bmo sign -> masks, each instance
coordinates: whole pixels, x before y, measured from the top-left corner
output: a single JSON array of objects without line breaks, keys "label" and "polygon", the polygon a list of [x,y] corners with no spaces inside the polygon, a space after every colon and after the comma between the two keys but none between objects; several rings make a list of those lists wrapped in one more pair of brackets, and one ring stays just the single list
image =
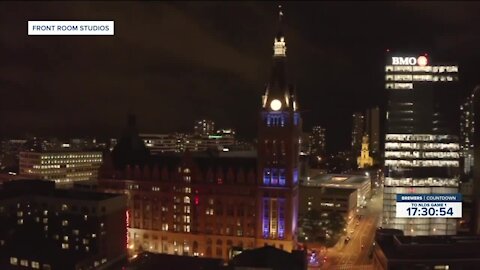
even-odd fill
[{"label": "bmo sign", "polygon": [[412,66],[416,65],[421,66],[426,66],[428,63],[428,59],[424,56],[419,56],[418,58],[414,57],[392,57],[392,65],[408,65]]}]

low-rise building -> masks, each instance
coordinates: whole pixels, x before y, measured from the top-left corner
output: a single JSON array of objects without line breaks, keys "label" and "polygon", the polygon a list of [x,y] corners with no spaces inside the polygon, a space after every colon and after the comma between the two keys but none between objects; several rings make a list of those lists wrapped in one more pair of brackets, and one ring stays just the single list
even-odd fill
[{"label": "low-rise building", "polygon": [[124,195],[79,191],[71,189],[56,189],[54,181],[34,180],[15,180],[4,183],[0,193],[0,269],[20,269],[69,270],[92,269],[104,269],[126,257],[126,243],[127,239],[126,222],[126,199]]},{"label": "low-rise building", "polygon": [[315,210],[323,213],[338,212],[344,215],[345,217],[352,216],[357,207],[357,190],[354,188],[335,188],[325,187],[305,186],[301,186],[300,191],[300,215],[305,215],[308,211]]},{"label": "low-rise building", "polygon": [[328,211],[326,212],[337,211],[346,215],[351,214],[353,210],[366,204],[366,200],[371,196],[371,181],[369,175],[324,174],[321,174],[309,177],[300,185],[300,199],[299,204],[300,210],[300,214],[304,214],[309,210]]},{"label": "low-rise building", "polygon": [[400,233],[393,232],[399,230],[392,230],[392,232],[377,232],[373,252],[373,270],[414,270],[418,269],[427,270],[461,270],[480,269],[480,236],[405,236]]},{"label": "low-rise building", "polygon": [[102,163],[102,153],[94,151],[90,152],[66,151],[55,152],[45,151],[26,151],[20,153],[20,167],[19,174],[23,176],[35,177],[38,179],[51,180],[60,185],[70,185],[77,181],[96,180],[98,176],[98,171]]}]

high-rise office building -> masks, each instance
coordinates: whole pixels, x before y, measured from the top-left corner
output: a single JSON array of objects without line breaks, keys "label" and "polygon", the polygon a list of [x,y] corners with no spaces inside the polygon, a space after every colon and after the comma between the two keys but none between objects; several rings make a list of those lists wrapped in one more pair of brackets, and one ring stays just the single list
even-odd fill
[{"label": "high-rise office building", "polygon": [[449,106],[453,105],[446,97],[454,91],[456,86],[458,67],[454,65],[432,65],[427,55],[413,56],[388,54],[385,79],[389,96],[386,125],[387,129],[385,140],[385,158],[386,174],[384,186],[383,218],[382,223],[383,228],[401,229],[407,235],[456,234],[456,220],[444,218],[396,218],[396,194],[403,193],[457,193],[459,182],[459,144],[452,127],[456,122],[447,120]]},{"label": "high-rise office building", "polygon": [[460,120],[459,124],[460,128],[460,147],[461,165],[463,173],[460,185],[460,192],[463,197],[462,212],[462,219],[459,223],[458,230],[460,232],[471,232],[475,229],[472,227],[476,216],[473,212],[475,211],[474,202],[475,194],[473,194],[474,188],[474,153],[475,115],[474,104],[475,92],[479,90],[480,86],[477,86],[464,100],[464,101],[460,106]]},{"label": "high-rise office building", "polygon": [[303,132],[301,136],[301,142],[300,151],[300,155],[307,156],[311,154],[312,154],[312,136],[311,134],[307,132]]},{"label": "high-rise office building", "polygon": [[9,140],[5,140],[1,141],[1,151],[0,155],[2,156],[5,155],[9,155],[18,156],[19,153],[24,145],[27,141],[28,140],[22,139],[7,139]]},{"label": "high-rise office building", "polygon": [[313,126],[311,134],[311,152],[313,155],[320,156],[324,156],[326,153],[326,139],[325,135],[326,131],[324,127],[318,126]]},{"label": "high-rise office building", "polygon": [[353,158],[356,158],[360,153],[362,144],[362,140],[365,130],[365,117],[362,112],[357,112],[352,115],[352,136],[351,143]]},{"label": "high-rise office building", "polygon": [[460,142],[461,154],[463,161],[463,171],[465,175],[469,175],[473,167],[474,143],[473,139],[474,135],[474,93],[480,89],[480,86],[477,86],[472,93],[472,94],[467,97],[465,101],[460,107],[461,114],[460,125]]},{"label": "high-rise office building", "polygon": [[375,163],[378,162],[380,155],[380,111],[378,107],[367,109],[366,114],[366,119],[365,123],[366,125],[365,129],[365,133],[368,134],[369,142],[369,149],[373,158]]},{"label": "high-rise office building", "polygon": [[5,171],[18,172],[19,154],[23,147],[23,146],[27,141],[24,139],[10,139],[1,141],[0,152],[0,170]]},{"label": "high-rise office building", "polygon": [[473,92],[473,125],[474,129],[473,138],[473,146],[477,146],[477,151],[474,151],[474,155],[473,160],[474,164],[473,171],[473,187],[472,198],[473,208],[471,220],[470,225],[472,233],[479,235],[480,233],[480,151],[478,151],[478,147],[480,143],[480,86],[477,86]]},{"label": "high-rise office building", "polygon": [[215,131],[215,125],[214,121],[206,119],[201,119],[203,120],[199,120],[195,121],[194,126],[194,131],[195,135],[206,136],[213,134]]},{"label": "high-rise office building", "polygon": [[35,177],[39,179],[52,180],[61,185],[70,185],[77,181],[96,180],[98,176],[98,171],[102,163],[102,152],[83,152],[71,151],[55,152],[45,151],[41,152],[25,151],[20,153],[20,166],[19,173],[26,176]]}]

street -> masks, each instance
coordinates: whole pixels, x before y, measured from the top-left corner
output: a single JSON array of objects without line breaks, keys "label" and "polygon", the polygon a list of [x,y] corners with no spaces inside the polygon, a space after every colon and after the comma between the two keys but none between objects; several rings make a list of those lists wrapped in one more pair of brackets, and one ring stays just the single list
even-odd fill
[{"label": "street", "polygon": [[[372,269],[371,262],[369,255],[373,248],[373,243],[376,229],[378,225],[379,218],[382,210],[382,193],[380,192],[373,196],[371,200],[367,203],[367,207],[359,209],[356,217],[352,218],[348,224],[346,236],[341,237],[335,246],[327,251],[327,261],[322,267],[316,269],[340,270],[359,269]],[[349,236],[351,240],[345,243],[345,238]],[[358,220],[358,216],[362,216],[362,218]]]}]

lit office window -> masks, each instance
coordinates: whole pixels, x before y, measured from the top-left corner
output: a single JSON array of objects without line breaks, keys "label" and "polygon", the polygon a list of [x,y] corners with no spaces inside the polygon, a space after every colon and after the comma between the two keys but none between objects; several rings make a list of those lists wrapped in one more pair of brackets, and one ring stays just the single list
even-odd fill
[{"label": "lit office window", "polygon": [[36,269],[40,269],[40,264],[38,262],[34,261],[32,261],[31,264],[32,268]]},{"label": "lit office window", "polygon": [[397,81],[412,81],[412,75],[407,75],[401,74],[399,75],[394,75],[394,80]]}]

